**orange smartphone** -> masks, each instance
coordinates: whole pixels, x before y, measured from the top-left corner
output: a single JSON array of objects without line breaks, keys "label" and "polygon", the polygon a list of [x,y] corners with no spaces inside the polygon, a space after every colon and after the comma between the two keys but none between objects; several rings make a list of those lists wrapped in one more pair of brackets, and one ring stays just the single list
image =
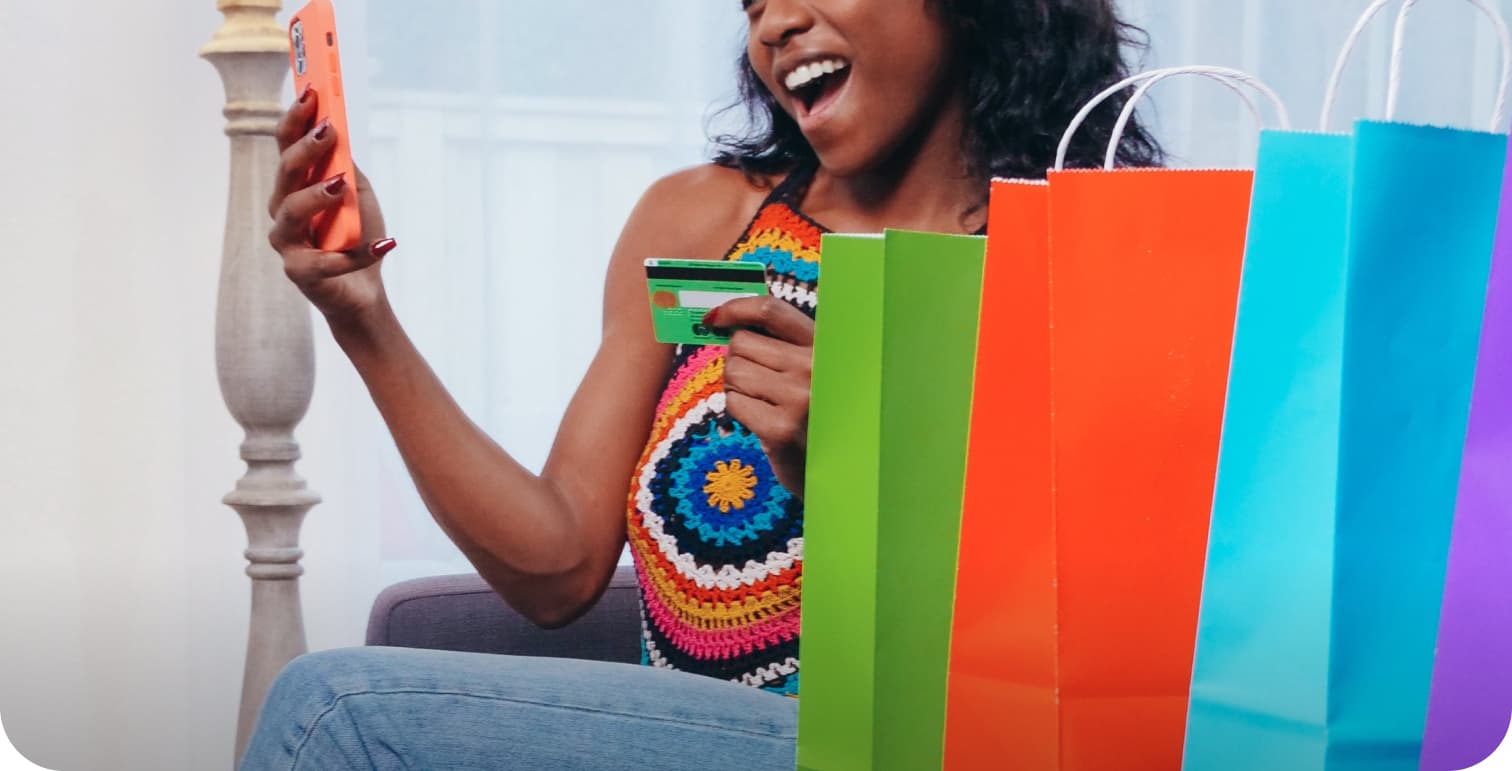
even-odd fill
[{"label": "orange smartphone", "polygon": [[326,164],[317,170],[316,180],[322,180],[344,173],[347,183],[341,207],[317,215],[314,219],[316,245],[324,251],[349,251],[361,245],[362,229],[358,202],[355,168],[350,152],[348,124],[342,79],[334,9],[330,0],[312,0],[291,18],[289,28],[291,67],[294,74],[295,92],[302,93],[307,86],[313,86],[319,99],[315,121],[328,120],[336,133],[336,145]]}]

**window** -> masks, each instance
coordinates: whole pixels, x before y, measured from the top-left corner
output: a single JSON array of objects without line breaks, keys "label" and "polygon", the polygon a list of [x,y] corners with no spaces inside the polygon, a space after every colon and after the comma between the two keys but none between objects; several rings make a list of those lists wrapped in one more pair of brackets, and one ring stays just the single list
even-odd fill
[{"label": "window", "polygon": [[[380,196],[390,230],[402,246],[383,268],[389,293],[409,333],[468,414],[527,467],[543,464],[560,418],[598,343],[603,272],[620,229],[643,189],[664,174],[708,159],[706,128],[714,110],[735,96],[735,67],[746,25],[738,7],[701,0],[510,2],[499,0],[368,0],[364,8],[343,15],[343,40],[359,35],[367,53],[352,65],[354,46],[344,46],[348,81],[367,84],[352,106],[356,149]],[[386,433],[381,430],[384,580],[467,568],[465,561],[428,515]]]}]

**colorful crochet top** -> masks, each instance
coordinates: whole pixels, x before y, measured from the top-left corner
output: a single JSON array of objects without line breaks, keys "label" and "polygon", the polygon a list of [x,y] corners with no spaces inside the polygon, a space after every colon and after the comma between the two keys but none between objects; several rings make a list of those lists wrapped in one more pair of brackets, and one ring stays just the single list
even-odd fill
[{"label": "colorful crochet top", "polygon": [[[800,598],[803,557],[803,504],[778,483],[756,435],[726,414],[723,375],[726,348],[713,346],[678,346],[671,376],[657,407],[650,439],[632,477],[628,505],[628,535],[641,589],[642,663],[727,679],[794,697],[798,694]],[[816,308],[821,226],[801,214],[796,205],[812,173],[800,171],[773,189],[743,236],[724,259],[765,264],[771,293],[814,317]]]}]

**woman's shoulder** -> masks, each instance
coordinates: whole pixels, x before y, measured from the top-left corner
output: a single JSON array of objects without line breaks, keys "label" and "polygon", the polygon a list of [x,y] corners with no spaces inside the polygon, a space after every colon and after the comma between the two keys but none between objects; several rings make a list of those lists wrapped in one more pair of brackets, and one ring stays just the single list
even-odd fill
[{"label": "woman's shoulder", "polygon": [[727,208],[741,204],[759,205],[779,181],[780,177],[753,175],[738,169],[713,163],[707,163],[678,170],[659,179],[647,190],[647,197],[668,203],[707,208]]},{"label": "woman's shoulder", "polygon": [[676,171],[654,182],[643,195],[632,217],[632,225],[644,232],[659,232],[670,241],[662,247],[668,254],[679,253],[690,259],[721,259],[723,250],[740,237],[781,177],[750,176],[741,170],[709,163]]}]

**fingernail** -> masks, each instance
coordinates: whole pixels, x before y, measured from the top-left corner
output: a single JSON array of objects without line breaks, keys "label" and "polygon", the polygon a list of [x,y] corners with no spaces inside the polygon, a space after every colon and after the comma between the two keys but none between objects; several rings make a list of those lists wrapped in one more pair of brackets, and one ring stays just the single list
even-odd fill
[{"label": "fingernail", "polygon": [[313,133],[313,139],[317,142],[323,141],[328,133],[330,126],[329,120],[322,120]]},{"label": "fingernail", "polygon": [[344,190],[346,185],[345,175],[341,174],[327,180],[324,184],[324,189],[326,193],[333,196],[341,194]]},{"label": "fingernail", "polygon": [[303,104],[307,103],[313,91],[313,85],[306,85],[298,99],[299,104]]},{"label": "fingernail", "polygon": [[396,239],[387,238],[376,242],[372,245],[371,250],[373,254],[376,258],[381,258],[393,250],[397,245]]},{"label": "fingernail", "polygon": [[718,310],[717,308],[708,311],[702,319],[702,324],[706,327],[713,327],[717,326],[716,322],[717,318]]}]

